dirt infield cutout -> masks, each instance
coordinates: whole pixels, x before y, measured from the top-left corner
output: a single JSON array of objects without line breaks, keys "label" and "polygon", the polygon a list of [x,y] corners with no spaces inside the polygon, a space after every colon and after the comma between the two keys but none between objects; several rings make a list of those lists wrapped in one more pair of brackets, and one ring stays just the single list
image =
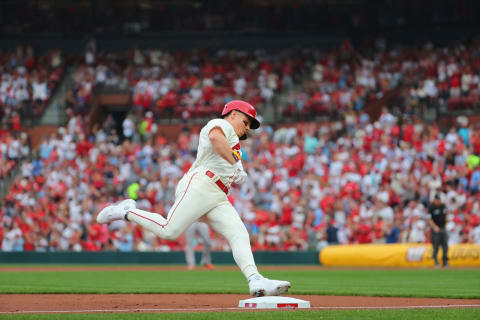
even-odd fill
[{"label": "dirt infield cutout", "polygon": [[[248,298],[248,295],[224,294],[2,294],[0,298],[0,313],[76,313],[83,312],[87,313],[96,312],[160,312],[231,311],[250,311],[236,307],[239,300]],[[480,299],[446,299],[375,297],[355,296],[327,296],[305,295],[290,295],[293,297],[311,301],[312,309],[385,309],[408,308],[458,308],[475,307],[480,308]]]}]

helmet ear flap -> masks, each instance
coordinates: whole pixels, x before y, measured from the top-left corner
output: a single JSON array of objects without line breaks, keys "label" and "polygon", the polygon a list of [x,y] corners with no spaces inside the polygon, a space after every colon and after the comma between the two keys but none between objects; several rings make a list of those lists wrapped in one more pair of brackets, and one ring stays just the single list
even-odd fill
[{"label": "helmet ear flap", "polygon": [[231,114],[233,110],[229,111],[227,113],[223,113],[221,114],[221,118],[225,118],[226,117],[230,114]]}]

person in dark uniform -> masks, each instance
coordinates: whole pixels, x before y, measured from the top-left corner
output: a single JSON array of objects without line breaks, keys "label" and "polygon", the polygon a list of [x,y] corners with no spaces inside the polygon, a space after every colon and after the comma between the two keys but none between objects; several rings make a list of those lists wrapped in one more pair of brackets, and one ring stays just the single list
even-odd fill
[{"label": "person in dark uniform", "polygon": [[430,217],[429,224],[432,229],[431,236],[431,240],[433,247],[433,258],[435,262],[435,267],[439,267],[439,262],[437,257],[438,251],[440,245],[442,246],[443,254],[443,267],[448,266],[448,237],[445,226],[446,224],[446,206],[442,203],[440,195],[436,194],[432,203],[428,208],[428,212]]}]

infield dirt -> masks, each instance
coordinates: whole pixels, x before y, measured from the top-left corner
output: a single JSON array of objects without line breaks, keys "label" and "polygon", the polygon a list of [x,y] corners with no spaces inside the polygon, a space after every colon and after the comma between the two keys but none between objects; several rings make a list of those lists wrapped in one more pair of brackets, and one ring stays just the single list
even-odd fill
[{"label": "infield dirt", "polygon": [[[239,300],[251,298],[246,295],[222,294],[84,294],[9,294],[0,296],[0,313],[63,312],[67,313],[72,312],[181,312],[204,311],[238,311],[237,306]],[[480,308],[480,299],[444,299],[373,297],[355,296],[333,296],[291,295],[293,297],[310,301],[312,308],[320,309],[337,309],[388,308],[417,307],[421,308],[440,307],[471,307],[475,305]]]}]

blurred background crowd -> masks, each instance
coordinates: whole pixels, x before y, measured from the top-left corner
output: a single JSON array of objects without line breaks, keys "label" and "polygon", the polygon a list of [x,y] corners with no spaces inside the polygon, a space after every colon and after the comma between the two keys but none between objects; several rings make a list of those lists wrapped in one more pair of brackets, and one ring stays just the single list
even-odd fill
[{"label": "blurred background crowd", "polygon": [[[84,24],[67,17],[83,14],[84,7],[53,5],[48,1],[25,2],[23,7],[7,2],[0,5],[25,16],[44,10],[65,14],[54,25],[68,34],[90,34],[81,51],[73,53],[62,46],[20,42],[0,51],[0,174],[2,198],[0,205],[0,250],[5,251],[84,251],[117,250],[161,251],[184,250],[184,236],[174,241],[159,238],[133,224],[119,221],[107,226],[95,223],[95,214],[109,203],[127,197],[137,200],[138,208],[166,215],[172,205],[176,183],[194,162],[200,126],[218,115],[226,102],[238,98],[251,102],[263,118],[264,125],[242,144],[244,165],[250,177],[246,184],[232,189],[229,198],[249,230],[253,250],[318,250],[331,244],[430,242],[428,207],[437,194],[447,208],[449,244],[480,242],[480,118],[476,116],[480,107],[480,40],[474,36],[443,43],[434,40],[407,43],[380,35],[362,40],[340,35],[333,45],[241,49],[209,45],[178,49],[133,43],[120,50],[97,39],[119,30],[123,34],[176,31],[196,31],[265,32],[300,29],[314,31],[325,25],[335,31],[370,30],[380,26],[396,30],[424,27],[457,27],[478,25],[471,10],[479,5],[471,1],[444,1],[427,17],[420,15],[427,6],[405,1],[394,10],[385,6],[388,1],[369,2],[343,10],[322,11],[323,19],[311,14],[313,3],[301,0],[290,19],[282,21],[290,7],[279,5],[268,20],[262,19],[270,7],[261,8],[248,1],[238,2],[238,11],[225,16],[223,2],[211,0],[207,6],[209,14],[195,16],[196,9],[183,3],[190,20],[171,20],[173,10],[161,1],[141,1],[131,13],[142,19],[135,19],[115,6],[99,0],[86,14],[93,24]],[[51,24],[42,24],[32,17],[24,24],[0,14],[0,28],[10,36],[34,32],[53,32]],[[98,110],[102,95],[128,95],[128,107]],[[49,115],[49,109],[59,116],[53,131],[31,134]],[[225,239],[213,233],[212,250],[230,250]],[[168,134],[167,126],[177,126],[177,135]],[[238,19],[251,10],[256,13],[246,20]],[[445,14],[453,9],[458,19]],[[99,19],[101,10],[106,10],[104,19]]]}]

